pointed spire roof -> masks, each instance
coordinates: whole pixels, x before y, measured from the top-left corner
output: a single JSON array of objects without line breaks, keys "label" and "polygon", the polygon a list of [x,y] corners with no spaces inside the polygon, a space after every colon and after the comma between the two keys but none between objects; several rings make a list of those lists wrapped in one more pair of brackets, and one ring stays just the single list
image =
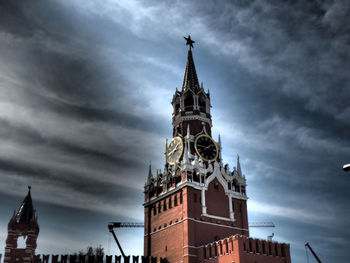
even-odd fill
[{"label": "pointed spire roof", "polygon": [[239,159],[239,155],[237,153],[237,171],[240,177],[242,177],[242,173]]},{"label": "pointed spire roof", "polygon": [[[189,44],[188,43],[189,47],[188,54],[187,63],[185,71],[182,89],[183,92],[189,90],[191,90],[196,93],[200,90],[200,87],[196,71],[195,66],[193,59],[191,46],[193,46]],[[191,43],[193,44],[195,42]]]},{"label": "pointed spire roof", "polygon": [[147,182],[148,185],[151,184],[151,183],[153,179],[153,177],[151,165],[151,160],[149,164],[149,168]]},{"label": "pointed spire roof", "polygon": [[16,222],[19,223],[23,223],[27,224],[31,222],[31,221],[35,219],[35,212],[31,196],[31,188],[32,187],[28,186],[28,193],[26,197],[24,199],[16,215],[15,214]]}]

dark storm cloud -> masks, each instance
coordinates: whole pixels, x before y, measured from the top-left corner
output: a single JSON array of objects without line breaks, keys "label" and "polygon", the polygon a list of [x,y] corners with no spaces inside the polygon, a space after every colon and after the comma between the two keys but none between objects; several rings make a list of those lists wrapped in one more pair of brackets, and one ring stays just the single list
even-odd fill
[{"label": "dark storm cloud", "polygon": [[[111,65],[101,50],[103,33],[96,33],[102,20],[97,19],[94,28],[85,28],[83,24],[91,22],[89,18],[77,16],[71,8],[53,1],[49,2],[23,3],[2,2],[0,10],[1,23],[0,30],[0,43],[2,60],[0,64],[1,71],[0,75],[2,93],[0,97],[1,106],[0,129],[2,148],[0,169],[3,183],[2,191],[18,193],[14,188],[13,181],[17,182],[19,186],[29,184],[43,193],[36,198],[40,200],[75,207],[84,208],[84,202],[77,201],[76,196],[93,200],[106,204],[105,212],[121,215],[122,209],[111,211],[110,207],[119,205],[123,207],[131,202],[120,204],[121,200],[132,199],[132,189],[139,192],[142,187],[148,160],[142,157],[150,154],[154,132],[161,133],[153,128],[158,121],[156,117],[145,118],[129,112],[129,107],[143,98],[126,101],[135,84],[121,71],[109,69]],[[45,197],[50,191],[67,193],[56,200]],[[118,69],[118,65],[121,61],[115,60],[113,68]],[[131,212],[124,215],[135,217],[135,213]]]},{"label": "dark storm cloud", "polygon": [[[194,56],[199,78],[211,92],[214,134],[221,132],[225,159],[234,167],[236,151],[240,153],[243,171],[247,175],[250,221],[270,219],[280,226],[275,232],[278,239],[292,244],[292,262],[304,262],[303,242],[307,240],[316,245],[324,259],[330,261],[333,254],[340,255],[336,262],[343,262],[346,255],[338,246],[349,245],[347,222],[350,215],[347,190],[350,180],[341,172],[341,165],[350,159],[349,132],[350,107],[347,101],[350,95],[349,54],[350,43],[349,4],[345,1],[211,1],[200,3],[180,1],[90,1],[65,3],[52,1],[30,3],[3,1],[0,5],[0,149],[1,194],[19,193],[18,188],[31,183],[37,200],[67,208],[73,221],[72,207],[86,217],[92,209],[97,213],[109,214],[114,218],[131,218],[142,220],[141,197],[148,159],[155,162],[157,168],[161,167],[164,149],[163,138],[170,136],[171,116],[169,102],[175,87],[181,85],[186,56],[183,45],[183,35],[191,34],[196,42]],[[102,218],[89,220],[91,228]],[[43,239],[48,245],[51,239],[43,234]],[[258,237],[267,237],[263,231]]]}]

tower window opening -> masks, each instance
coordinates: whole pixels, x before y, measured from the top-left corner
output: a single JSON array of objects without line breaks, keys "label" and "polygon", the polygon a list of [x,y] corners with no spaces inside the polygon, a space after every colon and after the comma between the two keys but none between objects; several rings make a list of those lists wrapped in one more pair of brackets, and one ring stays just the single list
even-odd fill
[{"label": "tower window opening", "polygon": [[165,199],[163,203],[163,211],[166,211],[167,210],[166,199]]},{"label": "tower window opening", "polygon": [[177,194],[175,194],[174,199],[174,206],[177,206],[178,205]]},{"label": "tower window opening", "polygon": [[269,251],[269,255],[273,255],[272,254],[271,242],[269,242],[268,245]]},{"label": "tower window opening", "polygon": [[235,202],[236,201],[232,200],[232,210],[235,211]]},{"label": "tower window opening", "polygon": [[195,204],[197,201],[197,197],[196,193],[194,193],[193,197],[194,199]]},{"label": "tower window opening", "polygon": [[256,253],[260,253],[259,250],[259,243],[257,239],[256,241]]},{"label": "tower window opening", "polygon": [[209,250],[209,257],[212,258],[212,247],[210,245]]},{"label": "tower window opening", "polygon": [[176,176],[175,179],[175,185],[177,185],[180,181],[181,183],[181,176]]},{"label": "tower window opening", "polygon": [[266,244],[264,240],[262,243],[262,253],[265,254],[266,254],[266,250],[265,246]]},{"label": "tower window opening", "polygon": [[156,215],[156,207],[153,207],[153,215]]},{"label": "tower window opening", "polygon": [[162,192],[162,188],[161,187],[157,187],[156,193],[157,191],[157,196]]},{"label": "tower window opening", "polygon": [[181,192],[180,190],[180,204],[184,203],[183,202],[182,190]]},{"label": "tower window opening", "polygon": [[26,248],[26,237],[23,236],[19,236],[17,239],[17,248]]},{"label": "tower window opening", "polygon": [[158,206],[158,213],[161,213],[161,203],[159,203]]},{"label": "tower window opening", "polygon": [[252,243],[250,238],[249,240],[249,252],[253,252],[252,249]]},{"label": "tower window opening", "polygon": [[172,208],[172,201],[170,196],[169,199],[169,209]]},{"label": "tower window opening", "polygon": [[193,174],[193,181],[196,182],[200,182],[200,177],[195,171]]},{"label": "tower window opening", "polygon": [[192,94],[188,94],[185,99],[184,101],[185,111],[188,111],[193,110],[194,101],[193,96]]},{"label": "tower window opening", "polygon": [[278,247],[276,243],[275,246],[275,256],[278,256]]},{"label": "tower window opening", "polygon": [[223,253],[223,249],[221,241],[219,245],[220,247],[220,255],[224,254]]},{"label": "tower window opening", "polygon": [[199,104],[200,111],[205,112],[206,112],[206,100],[203,96],[199,96],[198,100]]},{"label": "tower window opening", "polygon": [[215,242],[214,246],[214,250],[215,256],[218,256],[217,245]]},{"label": "tower window opening", "polygon": [[208,258],[207,257],[206,252],[206,247],[203,247],[203,251],[204,259]]},{"label": "tower window opening", "polygon": [[179,112],[180,106],[179,102],[178,104],[177,102],[175,105],[175,114]]},{"label": "tower window opening", "polygon": [[225,241],[226,252],[227,254],[229,250],[228,247],[228,243],[229,242]]},{"label": "tower window opening", "polygon": [[281,249],[282,257],[285,257],[285,245],[283,245],[285,244],[281,245]]}]

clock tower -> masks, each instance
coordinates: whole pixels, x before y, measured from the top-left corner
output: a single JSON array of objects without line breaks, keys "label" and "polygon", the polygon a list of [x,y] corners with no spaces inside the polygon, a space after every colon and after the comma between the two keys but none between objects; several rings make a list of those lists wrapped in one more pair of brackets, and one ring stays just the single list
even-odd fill
[{"label": "clock tower", "polygon": [[212,138],[211,127],[212,127],[210,95],[199,83],[195,67],[192,51],[194,41],[188,35],[186,39],[188,47],[187,62],[181,91],[176,89],[172,101],[173,111],[172,115],[173,137],[166,146],[166,163],[163,171],[158,171],[154,176],[150,165],[148,177],[145,187],[145,200],[144,204],[145,218],[144,255],[165,258],[170,262],[198,262],[205,245],[236,234],[249,236],[247,212],[246,179],[242,173],[238,155],[236,167],[230,170],[228,164],[224,164],[221,157],[221,142],[219,136],[217,141]]}]

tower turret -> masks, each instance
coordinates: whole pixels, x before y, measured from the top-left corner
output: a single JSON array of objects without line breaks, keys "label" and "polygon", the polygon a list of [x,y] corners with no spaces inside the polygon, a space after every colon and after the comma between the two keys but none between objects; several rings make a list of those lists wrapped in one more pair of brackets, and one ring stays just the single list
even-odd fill
[{"label": "tower turret", "polygon": [[[28,192],[26,196],[20,206],[17,212],[15,211],[8,224],[8,234],[6,242],[4,263],[31,262],[32,258],[35,254],[35,250],[37,246],[37,239],[39,232],[39,227],[32,200],[31,193],[31,188],[32,187],[28,186]],[[26,239],[26,248],[17,248],[17,242],[19,237],[22,237]]]}]

